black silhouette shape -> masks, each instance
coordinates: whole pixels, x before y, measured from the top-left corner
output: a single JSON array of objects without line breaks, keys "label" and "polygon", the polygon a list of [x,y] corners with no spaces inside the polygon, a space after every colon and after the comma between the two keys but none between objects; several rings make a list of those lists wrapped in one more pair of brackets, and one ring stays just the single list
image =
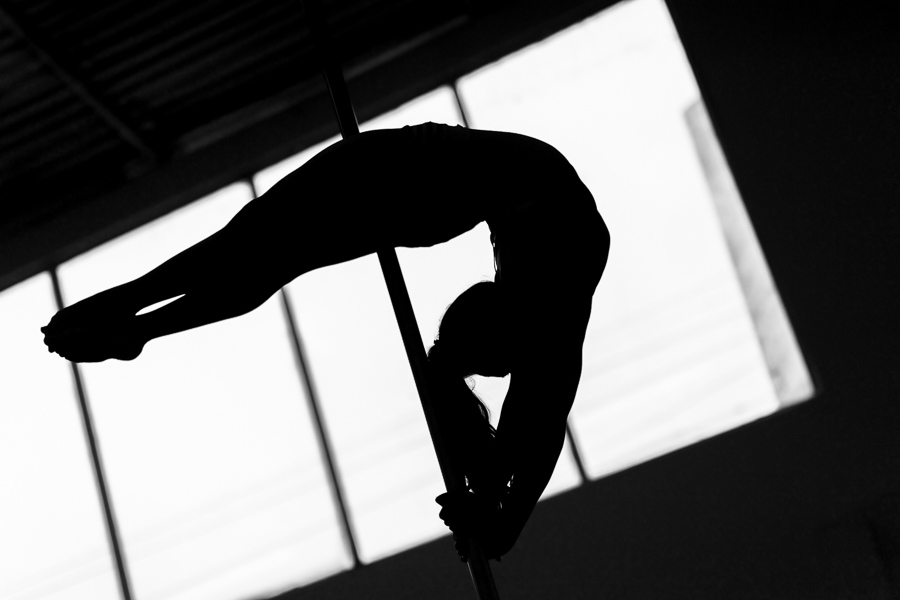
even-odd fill
[{"label": "black silhouette shape", "polygon": [[[441,322],[438,340],[429,352],[430,377],[441,425],[450,435],[453,458],[467,478],[469,493],[439,495],[440,516],[455,534],[458,554],[466,560],[465,535],[474,535],[490,557],[499,558],[513,546],[550,478],[564,443],[566,422],[581,375],[582,348],[594,291],[606,265],[610,236],[591,195],[567,160],[550,145],[526,136],[426,123],[401,129],[366,132],[331,145],[240,211],[223,229],[137,279],[95,295],[58,312],[43,329],[48,350],[77,363],[135,359],[149,340],[248,313],[298,275],[392,247],[423,247],[445,242],[486,220],[490,228],[496,267],[495,281],[476,284],[451,304]],[[490,426],[486,410],[464,380],[470,374],[512,377],[497,430]],[[155,311],[135,316],[144,307],[175,297],[180,298]]]}]

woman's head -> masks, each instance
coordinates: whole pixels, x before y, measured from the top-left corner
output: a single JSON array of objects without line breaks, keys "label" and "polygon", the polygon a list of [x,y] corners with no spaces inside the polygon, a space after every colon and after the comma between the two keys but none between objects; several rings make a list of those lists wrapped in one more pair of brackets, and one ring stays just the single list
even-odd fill
[{"label": "woman's head", "polygon": [[432,383],[431,387],[441,427],[445,428],[450,443],[470,486],[482,489],[505,484],[500,476],[493,472],[495,451],[493,441],[496,431],[490,423],[488,410],[470,388],[466,378],[470,375],[502,376],[509,373],[508,362],[504,352],[508,328],[505,323],[497,286],[491,282],[483,282],[474,285],[464,292],[450,305],[441,321],[437,338],[428,354]]},{"label": "woman's head", "polygon": [[510,329],[500,296],[500,288],[494,282],[484,281],[472,286],[458,296],[448,308],[441,320],[435,344],[441,346],[449,368],[453,368],[465,376],[473,374],[502,377],[509,374],[509,354],[507,345],[510,335]]}]

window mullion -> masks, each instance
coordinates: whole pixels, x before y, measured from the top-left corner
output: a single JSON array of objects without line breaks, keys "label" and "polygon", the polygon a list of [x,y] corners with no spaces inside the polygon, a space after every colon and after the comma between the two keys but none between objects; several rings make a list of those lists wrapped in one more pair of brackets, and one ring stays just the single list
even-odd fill
[{"label": "window mullion", "polygon": [[[131,600],[132,598],[126,561],[119,535],[111,498],[108,489],[99,447],[94,428],[88,400],[79,367],[75,362],[69,362],[79,403],[85,435],[89,447],[95,480],[103,508],[108,538],[116,563],[118,581],[121,594],[123,600]],[[62,310],[64,303],[56,268],[49,270],[57,309]]]}]

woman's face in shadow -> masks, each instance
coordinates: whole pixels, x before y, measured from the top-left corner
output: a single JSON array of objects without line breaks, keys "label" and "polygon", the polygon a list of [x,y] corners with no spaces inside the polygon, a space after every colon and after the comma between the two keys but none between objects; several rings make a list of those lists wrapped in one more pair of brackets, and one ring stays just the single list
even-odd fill
[{"label": "woman's face in shadow", "polygon": [[451,304],[441,321],[439,339],[448,346],[459,368],[466,373],[490,377],[504,377],[510,373],[515,348],[512,339],[513,328],[510,319],[507,303],[503,302],[502,290],[497,283],[481,282],[466,290]]},{"label": "woman's face in shadow", "polygon": [[494,315],[491,319],[482,325],[480,329],[469,337],[469,346],[465,352],[465,361],[467,369],[470,373],[488,377],[506,377],[510,372],[512,360],[509,328],[506,324],[504,315]]}]

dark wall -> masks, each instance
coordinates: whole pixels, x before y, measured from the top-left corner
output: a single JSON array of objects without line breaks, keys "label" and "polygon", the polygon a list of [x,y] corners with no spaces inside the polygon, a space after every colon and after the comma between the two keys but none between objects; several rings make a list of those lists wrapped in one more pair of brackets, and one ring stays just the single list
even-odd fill
[{"label": "dark wall", "polygon": [[[900,4],[894,2],[800,3],[703,0],[668,0],[714,122],[801,343],[822,388],[813,401],[541,503],[518,545],[494,570],[502,598],[720,599],[725,598],[826,599],[900,598],[900,410],[897,241],[900,237]],[[300,598],[473,598],[465,567],[455,561],[451,543],[445,539],[297,592]]]}]

